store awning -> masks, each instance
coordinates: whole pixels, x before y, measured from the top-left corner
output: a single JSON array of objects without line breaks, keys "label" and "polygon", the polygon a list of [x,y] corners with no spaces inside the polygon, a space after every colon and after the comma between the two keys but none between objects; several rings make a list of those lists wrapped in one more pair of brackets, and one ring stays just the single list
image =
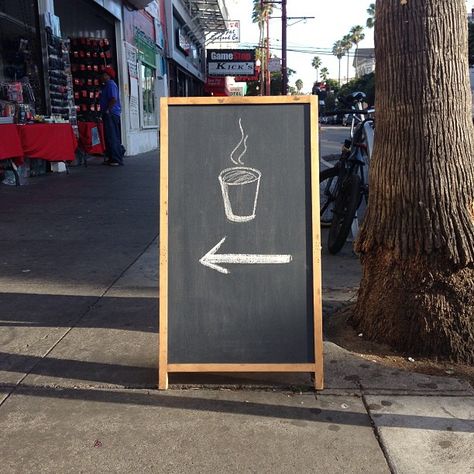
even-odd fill
[{"label": "store awning", "polygon": [[225,22],[228,18],[228,12],[224,0],[184,0],[184,2],[188,8],[194,21],[198,22],[204,31],[205,33],[216,32],[222,32],[226,31],[226,26]]}]

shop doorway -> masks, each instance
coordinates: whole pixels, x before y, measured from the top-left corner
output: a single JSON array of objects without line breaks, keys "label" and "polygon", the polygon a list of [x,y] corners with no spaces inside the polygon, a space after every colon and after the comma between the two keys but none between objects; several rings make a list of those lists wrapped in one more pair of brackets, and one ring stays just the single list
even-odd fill
[{"label": "shop doorway", "polygon": [[80,141],[83,150],[88,154],[104,154],[104,131],[102,126],[100,105],[101,77],[106,67],[112,66],[117,73],[115,80],[120,87],[121,79],[118,74],[117,45],[116,38],[117,20],[109,13],[91,0],[54,0],[55,15],[59,18],[62,39],[69,39],[69,43],[74,99],[76,108]]}]

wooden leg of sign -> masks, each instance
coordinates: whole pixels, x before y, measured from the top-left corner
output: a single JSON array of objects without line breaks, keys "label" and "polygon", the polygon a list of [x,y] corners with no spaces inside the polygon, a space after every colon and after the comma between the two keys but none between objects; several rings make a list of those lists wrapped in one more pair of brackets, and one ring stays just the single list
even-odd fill
[{"label": "wooden leg of sign", "polygon": [[168,373],[164,368],[160,368],[159,375],[159,384],[158,388],[161,390],[167,390],[168,388]]},{"label": "wooden leg of sign", "polygon": [[[323,390],[324,382],[324,370],[323,355],[324,349],[322,325],[322,311],[321,296],[319,296],[319,302],[315,306],[315,311],[318,315],[315,319],[315,386],[315,390]],[[319,274],[319,270],[315,270],[316,274]]]},{"label": "wooden leg of sign", "polygon": [[323,390],[324,386],[324,376],[322,371],[317,371],[315,374],[314,382],[315,390]]}]

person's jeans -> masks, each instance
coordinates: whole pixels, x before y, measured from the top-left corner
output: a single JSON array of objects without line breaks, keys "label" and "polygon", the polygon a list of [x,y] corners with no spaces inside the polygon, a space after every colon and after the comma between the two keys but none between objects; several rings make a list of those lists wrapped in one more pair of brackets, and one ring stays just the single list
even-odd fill
[{"label": "person's jeans", "polygon": [[120,122],[120,117],[116,115],[112,114],[107,114],[103,113],[102,116],[104,127],[105,142],[106,148],[106,153],[109,159],[112,161],[118,162],[119,164],[123,164],[123,148],[121,143]]}]

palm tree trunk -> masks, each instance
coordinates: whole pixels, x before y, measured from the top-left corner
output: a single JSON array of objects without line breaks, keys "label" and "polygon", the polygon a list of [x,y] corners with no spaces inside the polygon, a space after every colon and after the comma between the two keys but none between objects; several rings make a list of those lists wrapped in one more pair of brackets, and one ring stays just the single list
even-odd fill
[{"label": "palm tree trunk", "polygon": [[349,66],[350,62],[350,56],[349,58],[350,49],[347,53],[347,82],[349,82],[350,68]]},{"label": "palm tree trunk", "polygon": [[365,337],[387,343],[411,354],[426,354],[442,356],[467,363],[474,363],[474,133],[471,113],[471,95],[468,76],[466,7],[463,0],[411,0],[406,5],[397,0],[378,0],[375,26],[377,74],[376,83],[377,135],[370,171],[370,203],[356,246],[363,262],[363,275],[353,320],[355,326]]},{"label": "palm tree trunk", "polygon": [[338,81],[340,87],[341,85],[341,58],[339,58],[339,64]]}]

